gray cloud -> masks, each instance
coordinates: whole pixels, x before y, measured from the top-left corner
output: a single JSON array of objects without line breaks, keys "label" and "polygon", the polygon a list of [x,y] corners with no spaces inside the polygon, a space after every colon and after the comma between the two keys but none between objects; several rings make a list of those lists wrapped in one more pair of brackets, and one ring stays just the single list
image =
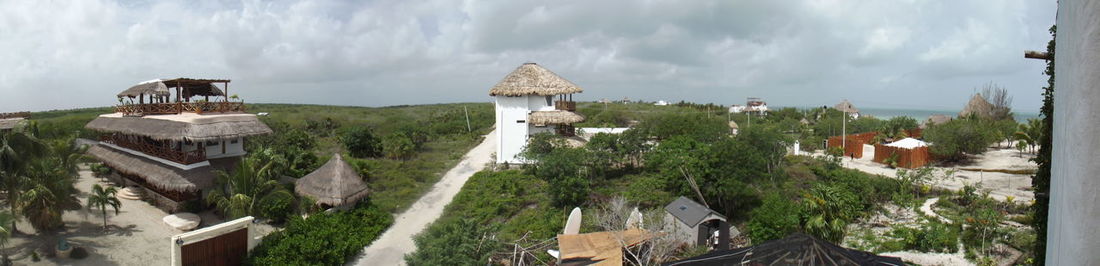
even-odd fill
[{"label": "gray cloud", "polygon": [[251,102],[285,102],[371,106],[488,100],[487,89],[522,62],[535,61],[587,88],[580,100],[629,97],[633,99],[737,103],[749,96],[763,97],[776,106],[811,106],[832,104],[845,97],[862,107],[955,109],[963,105],[973,88],[994,81],[1013,92],[1019,111],[1035,112],[1040,104],[1039,89],[1045,82],[1041,62],[1021,58],[1021,50],[1044,48],[1054,16],[1056,2],[1015,0],[991,1],[844,1],[822,0],[794,1],[587,1],[575,0],[553,1],[329,1],[129,1],[91,0],[87,1],[0,1],[0,70],[0,111],[59,109],[111,105],[116,92],[145,79],[173,77],[221,77],[234,79],[230,89]]}]

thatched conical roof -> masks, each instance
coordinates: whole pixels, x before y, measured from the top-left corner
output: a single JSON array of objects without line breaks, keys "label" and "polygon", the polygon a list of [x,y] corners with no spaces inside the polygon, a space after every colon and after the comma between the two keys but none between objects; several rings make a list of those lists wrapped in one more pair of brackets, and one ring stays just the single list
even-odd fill
[{"label": "thatched conical roof", "polygon": [[991,114],[994,108],[994,106],[983,98],[980,93],[972,96],[970,100],[964,108],[958,115],[959,118],[966,117],[972,115],[976,115],[980,117],[988,118]]},{"label": "thatched conical roof", "polygon": [[168,88],[160,79],[155,79],[157,80],[152,80],[143,82],[133,86],[117,94],[117,97],[121,98],[124,97],[136,97],[140,95],[149,95],[166,96],[171,94]]},{"label": "thatched conical roof", "polygon": [[369,190],[367,185],[357,173],[355,169],[345,162],[339,154],[335,154],[329,161],[314,171],[296,181],[295,192],[300,195],[312,197],[317,203],[332,206],[338,206],[346,204],[352,204],[369,195]]},{"label": "thatched conical roof", "polygon": [[546,125],[560,125],[578,123],[585,121],[585,117],[579,114],[562,110],[555,110],[551,111],[535,111],[528,115],[528,122],[539,126]]},{"label": "thatched conical roof", "polygon": [[844,99],[844,100],[833,107],[836,109],[843,112],[848,113],[859,113],[859,109],[855,108],[853,104],[846,99]]},{"label": "thatched conical roof", "polygon": [[579,93],[584,90],[575,84],[540,66],[534,63],[525,63],[506,76],[498,83],[490,89],[490,96],[515,96],[534,95],[547,96],[564,94]]}]

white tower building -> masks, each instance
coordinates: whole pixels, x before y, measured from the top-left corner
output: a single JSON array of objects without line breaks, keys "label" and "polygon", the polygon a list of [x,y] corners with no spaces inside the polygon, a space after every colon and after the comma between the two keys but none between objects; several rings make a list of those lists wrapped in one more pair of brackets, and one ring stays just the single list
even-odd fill
[{"label": "white tower building", "polygon": [[573,136],[575,132],[572,124],[582,122],[584,117],[575,113],[576,105],[572,100],[572,94],[584,91],[573,83],[534,63],[525,63],[519,67],[490,89],[490,96],[495,97],[496,122],[498,138],[496,157],[497,163],[525,163],[526,161],[519,155],[527,143],[529,137],[537,133],[552,132],[566,136]]}]

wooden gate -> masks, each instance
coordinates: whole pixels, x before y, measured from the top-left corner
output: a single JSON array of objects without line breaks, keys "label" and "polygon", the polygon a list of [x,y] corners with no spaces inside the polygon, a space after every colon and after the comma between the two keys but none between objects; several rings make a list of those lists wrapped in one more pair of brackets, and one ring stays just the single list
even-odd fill
[{"label": "wooden gate", "polygon": [[214,265],[218,266],[227,265],[241,265],[248,251],[248,228],[246,227],[223,235],[189,244],[181,246],[181,261],[183,266],[202,265]]}]

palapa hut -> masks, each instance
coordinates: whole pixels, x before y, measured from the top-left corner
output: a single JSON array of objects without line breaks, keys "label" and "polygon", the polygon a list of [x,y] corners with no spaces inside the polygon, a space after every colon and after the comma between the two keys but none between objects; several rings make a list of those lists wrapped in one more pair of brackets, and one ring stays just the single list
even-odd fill
[{"label": "palapa hut", "polygon": [[355,169],[342,159],[341,155],[335,153],[330,160],[319,168],[307,175],[297,180],[295,186],[295,193],[312,198],[318,206],[328,206],[342,208],[352,207],[360,200],[368,196],[369,192],[367,185]]},{"label": "palapa hut", "polygon": [[[222,80],[177,78],[164,80],[160,79],[143,82],[115,95],[123,100],[115,109],[115,113],[101,115],[87,124],[86,128],[100,132],[99,143],[88,149],[88,154],[97,159],[113,170],[112,179],[124,185],[138,185],[152,192],[144,194],[151,198],[157,206],[171,212],[179,211],[187,201],[199,201],[207,190],[213,187],[216,171],[232,171],[241,156],[246,154],[243,143],[245,137],[269,134],[273,131],[251,114],[245,113],[244,102],[232,101],[213,83],[223,83],[226,89],[230,80]],[[210,100],[210,96],[222,98]]]},{"label": "palapa hut", "polygon": [[973,95],[968,103],[958,115],[958,117],[962,118],[967,117],[974,115],[983,118],[991,118],[994,107],[992,104],[985,100],[980,93]]},{"label": "palapa hut", "polygon": [[841,102],[834,106],[834,110],[835,109],[848,114],[854,119],[858,119],[860,115],[860,111],[856,108],[855,108],[853,104],[846,99],[843,99]]},{"label": "palapa hut", "polygon": [[579,86],[534,63],[526,63],[518,67],[490,89],[489,95],[494,97],[495,101],[497,133],[497,163],[526,163],[519,155],[525,145],[529,136],[539,133],[552,132],[565,136],[575,136],[575,130],[572,124],[581,122],[585,119],[582,115],[575,113],[576,105],[572,100],[572,94],[584,91]]},{"label": "palapa hut", "polygon": [[937,125],[945,123],[951,120],[952,118],[946,115],[939,114],[935,114],[928,117],[921,126],[919,127],[923,129],[928,127],[929,126],[933,125]]}]

